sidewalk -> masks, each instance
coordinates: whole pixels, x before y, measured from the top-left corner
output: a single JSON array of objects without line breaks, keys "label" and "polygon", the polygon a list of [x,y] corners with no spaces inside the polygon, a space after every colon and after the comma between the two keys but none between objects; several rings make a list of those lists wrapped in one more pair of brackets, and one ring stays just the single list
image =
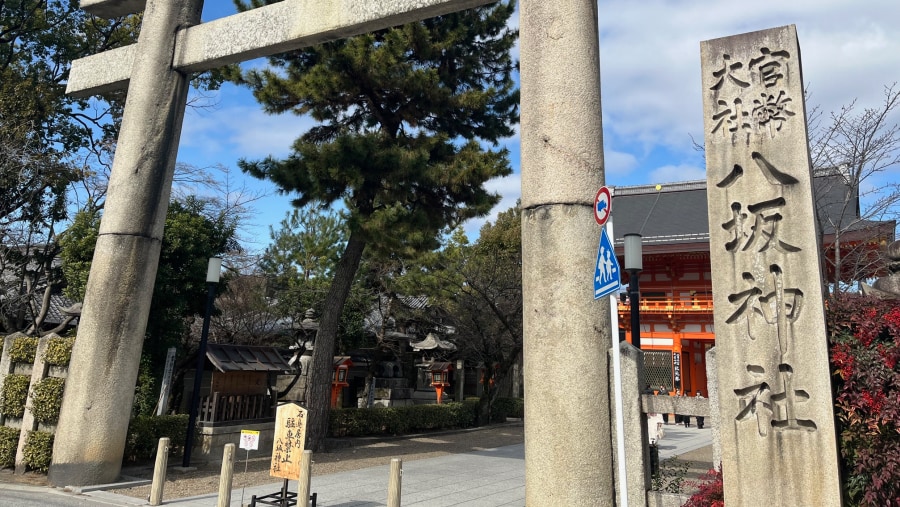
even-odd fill
[{"label": "sidewalk", "polygon": [[[402,505],[426,507],[467,506],[482,507],[523,506],[525,502],[525,487],[524,443],[486,450],[404,462],[402,478]],[[358,470],[312,477],[311,492],[317,494],[317,507],[377,507],[386,505],[389,474],[389,464]],[[702,462],[705,456],[710,455],[711,430],[666,426],[666,436],[660,443],[660,459],[690,453]],[[119,505],[123,506],[148,505],[146,500],[116,494],[100,490],[92,490],[73,497],[85,501],[84,505]],[[265,495],[279,492],[283,483],[273,480],[270,484],[231,491],[231,507],[248,506],[253,495]],[[211,507],[217,504],[217,494],[208,494],[198,496],[164,501],[162,505],[172,505],[184,507]],[[44,490],[46,495],[60,495],[59,490],[28,487],[36,491]],[[297,483],[291,480],[288,490],[297,491]],[[0,491],[18,486],[0,484]]]}]

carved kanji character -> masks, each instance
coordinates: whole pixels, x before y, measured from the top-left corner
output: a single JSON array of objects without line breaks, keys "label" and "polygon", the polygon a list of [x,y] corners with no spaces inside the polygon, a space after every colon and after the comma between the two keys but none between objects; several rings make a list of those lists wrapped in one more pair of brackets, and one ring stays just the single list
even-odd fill
[{"label": "carved kanji character", "polygon": [[775,325],[776,337],[781,355],[785,354],[792,337],[791,330],[791,325],[799,316],[802,309],[803,293],[799,288],[784,288],[784,276],[780,267],[773,264],[770,268],[770,274],[767,278],[769,288],[760,288],[761,283],[757,282],[751,273],[746,272],[741,275],[749,289],[728,296],[729,302],[738,304],[738,307],[726,321],[730,325],[742,319],[746,321],[748,338],[755,340],[754,332],[760,328],[752,326],[750,317],[754,314],[761,316],[767,324]]},{"label": "carved kanji character", "polygon": [[768,48],[764,47],[760,49],[761,56],[750,59],[748,67],[752,74],[757,72],[760,81],[765,87],[770,88],[776,86],[780,80],[786,78],[784,73],[787,66],[786,60],[790,59],[790,54],[785,50],[772,51]]},{"label": "carved kanji character", "polygon": [[767,436],[773,412],[771,402],[771,390],[768,383],[764,381],[765,375],[765,369],[758,365],[748,365],[747,370],[753,378],[755,383],[742,388],[733,390],[738,398],[740,409],[735,417],[735,421],[745,421],[755,418],[757,425],[757,430],[760,436]]},{"label": "carved kanji character", "polygon": [[727,54],[723,54],[723,66],[719,69],[713,72],[713,77],[717,79],[716,83],[709,89],[718,91],[722,89],[727,82],[729,82],[741,88],[746,88],[750,86],[750,83],[737,78],[734,74],[743,67],[743,63],[739,62],[735,62],[731,63],[731,55]]},{"label": "carved kanji character", "polygon": [[779,364],[779,376],[782,386],[781,392],[773,395],[771,399],[776,408],[772,422],[773,428],[777,431],[814,431],[818,428],[813,420],[797,418],[795,405],[809,400],[810,396],[807,391],[800,389],[793,389],[793,368],[788,364]]},{"label": "carved kanji character", "polygon": [[779,90],[777,94],[765,92],[760,93],[760,98],[753,100],[752,115],[758,129],[762,130],[764,128],[768,129],[770,137],[774,137],[775,133],[781,130],[783,123],[796,114],[788,108],[789,104],[792,100],[783,90]]},{"label": "carved kanji character", "polygon": [[741,98],[734,98],[730,104],[725,100],[716,100],[716,110],[711,118],[715,123],[710,132],[712,135],[721,130],[723,135],[736,134],[742,130],[748,134],[751,133],[750,113],[744,110]]},{"label": "carved kanji character", "polygon": [[[744,206],[737,202],[731,204],[732,219],[722,224],[723,229],[730,233],[731,239],[724,245],[728,252],[746,251],[757,245],[756,252],[762,252],[772,248],[784,253],[793,253],[801,251],[801,249],[782,240],[779,234],[779,223],[784,217],[776,211],[786,205],[784,198],[778,198],[749,205],[746,209],[747,213],[742,211]],[[753,224],[748,227],[748,218],[753,215]]]}]

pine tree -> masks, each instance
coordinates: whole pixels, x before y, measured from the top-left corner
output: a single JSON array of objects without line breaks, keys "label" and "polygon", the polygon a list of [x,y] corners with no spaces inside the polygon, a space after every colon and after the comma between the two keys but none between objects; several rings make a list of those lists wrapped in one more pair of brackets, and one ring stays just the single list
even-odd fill
[{"label": "pine tree", "polygon": [[[372,255],[389,254],[404,256],[438,247],[441,232],[471,217],[484,216],[499,200],[483,187],[486,180],[511,173],[507,150],[482,148],[514,133],[512,125],[518,121],[518,91],[511,77],[517,66],[510,54],[518,34],[506,25],[515,8],[512,0],[316,46],[269,59],[274,69],[248,71],[237,80],[248,85],[267,112],[307,114],[320,123],[298,137],[289,158],[239,162],[242,169],[254,176],[274,181],[284,193],[295,195],[296,207],[312,203],[327,206],[340,201],[348,211],[349,236],[326,299],[315,344],[307,401],[310,410],[309,447],[317,451],[326,434],[332,358],[340,314],[365,249]],[[254,0],[250,3],[235,0],[241,11],[274,1]]]}]

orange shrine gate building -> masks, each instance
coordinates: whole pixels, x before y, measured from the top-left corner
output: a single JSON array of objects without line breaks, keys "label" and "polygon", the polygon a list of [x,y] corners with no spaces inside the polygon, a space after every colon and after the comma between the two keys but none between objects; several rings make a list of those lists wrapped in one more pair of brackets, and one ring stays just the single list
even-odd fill
[{"label": "orange shrine gate building", "polygon": [[[664,184],[659,188],[655,185],[612,187],[612,217],[614,225],[614,243],[620,266],[624,267],[624,235],[636,233],[642,235],[643,269],[639,275],[641,348],[644,353],[646,380],[655,391],[662,386],[671,393],[678,389],[692,397],[697,391],[708,397],[705,355],[715,344],[706,180]],[[882,254],[885,246],[894,240],[895,221],[874,222],[860,219],[858,194],[851,195],[849,214],[841,204],[850,190],[837,171],[814,179],[824,247],[823,252],[826,259],[834,259],[835,238],[834,229],[827,223],[841,223],[841,265],[854,264],[841,272],[857,274],[864,273],[864,278],[883,276],[886,272]],[[631,307],[626,293],[622,291],[618,306],[620,339],[632,340],[630,313]],[[834,281],[833,263],[824,262],[829,282]],[[629,284],[628,273],[621,269],[623,287]],[[853,281],[842,275],[842,282]]]}]

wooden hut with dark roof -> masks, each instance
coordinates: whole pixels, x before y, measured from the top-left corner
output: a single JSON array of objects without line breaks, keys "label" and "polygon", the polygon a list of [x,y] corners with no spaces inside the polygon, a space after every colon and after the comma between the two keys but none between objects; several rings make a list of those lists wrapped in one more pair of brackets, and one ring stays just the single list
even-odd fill
[{"label": "wooden hut with dark roof", "polygon": [[[276,376],[295,373],[299,364],[298,360],[291,362],[293,351],[273,347],[240,345],[207,344],[206,363],[200,394],[200,402],[197,420],[202,425],[233,424],[237,421],[265,421],[274,419]],[[185,376],[183,404],[191,399],[194,372],[190,371]]]}]

